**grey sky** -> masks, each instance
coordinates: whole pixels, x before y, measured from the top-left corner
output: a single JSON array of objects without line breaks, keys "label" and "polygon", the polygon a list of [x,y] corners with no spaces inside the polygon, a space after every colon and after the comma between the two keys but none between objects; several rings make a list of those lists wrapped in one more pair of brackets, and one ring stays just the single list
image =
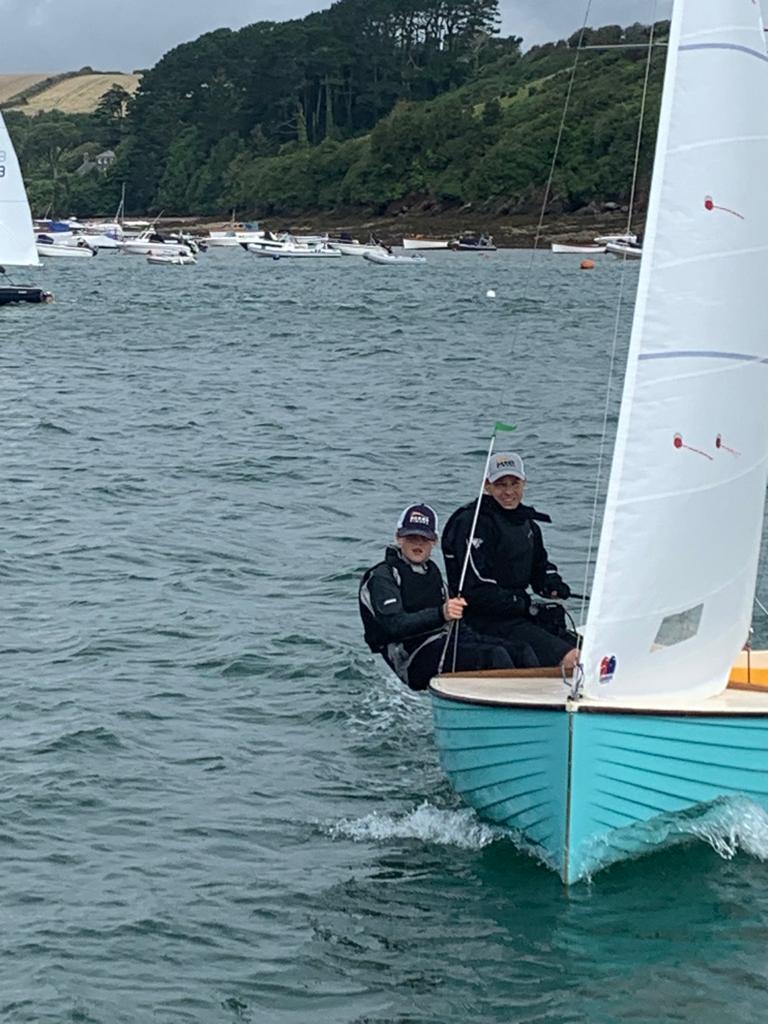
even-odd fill
[{"label": "grey sky", "polygon": [[[285,20],[330,6],[320,0],[207,0],[0,0],[0,73],[58,71],[90,65],[96,69],[128,71],[153,65],[166,51],[209,30],[224,26],[234,28],[259,20]],[[581,27],[587,0],[501,0],[503,33],[523,35],[526,47],[565,36]],[[658,18],[669,16],[672,0],[592,0],[589,22],[593,25],[649,21],[655,5]],[[764,9],[768,9],[768,0],[763,0]]]}]

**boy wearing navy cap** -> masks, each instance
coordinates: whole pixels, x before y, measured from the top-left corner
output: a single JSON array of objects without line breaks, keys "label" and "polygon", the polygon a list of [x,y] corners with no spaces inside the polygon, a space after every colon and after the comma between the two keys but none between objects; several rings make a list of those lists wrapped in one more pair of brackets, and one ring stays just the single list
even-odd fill
[{"label": "boy wearing navy cap", "polygon": [[419,503],[408,506],[397,521],[394,546],[387,547],[384,560],[364,573],[359,592],[359,605],[366,641],[373,652],[380,653],[390,667],[411,689],[423,690],[438,672],[451,623],[459,630],[454,667],[453,642],[446,663],[447,669],[465,670],[513,667],[513,660],[505,647],[490,640],[485,643],[460,624],[466,604],[465,598],[448,596],[440,571],[430,557],[438,537],[437,515],[429,505]]}]

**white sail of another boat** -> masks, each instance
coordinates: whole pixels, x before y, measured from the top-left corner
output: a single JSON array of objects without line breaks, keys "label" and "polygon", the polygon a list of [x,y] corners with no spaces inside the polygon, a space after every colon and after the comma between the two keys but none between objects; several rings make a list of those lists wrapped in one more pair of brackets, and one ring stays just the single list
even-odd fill
[{"label": "white sail of another boat", "polygon": [[762,317],[754,315],[756,297],[763,293],[768,271],[768,204],[763,186],[768,165],[768,63],[759,6],[750,0],[678,0],[673,22],[650,201],[623,397],[583,651],[585,695],[603,700],[645,698],[678,701],[721,693],[750,627],[763,522],[768,459],[768,337]]},{"label": "white sail of another boat", "polygon": [[17,157],[4,120],[0,112],[0,266],[37,266],[39,262],[29,205]]}]

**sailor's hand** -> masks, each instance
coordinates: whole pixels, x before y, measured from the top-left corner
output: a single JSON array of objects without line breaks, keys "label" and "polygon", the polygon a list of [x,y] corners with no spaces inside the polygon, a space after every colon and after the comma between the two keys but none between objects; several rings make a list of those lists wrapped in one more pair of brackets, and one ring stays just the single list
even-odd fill
[{"label": "sailor's hand", "polygon": [[567,671],[573,671],[579,663],[580,653],[579,649],[575,648],[568,651],[561,661],[560,666]]},{"label": "sailor's hand", "polygon": [[446,621],[458,620],[463,617],[463,613],[467,603],[465,599],[461,597],[447,599],[443,607],[443,615]]}]

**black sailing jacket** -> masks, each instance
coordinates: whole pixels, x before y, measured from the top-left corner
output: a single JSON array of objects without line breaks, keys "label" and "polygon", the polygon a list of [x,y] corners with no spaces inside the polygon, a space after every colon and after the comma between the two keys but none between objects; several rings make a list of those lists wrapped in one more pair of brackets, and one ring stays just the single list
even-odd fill
[{"label": "black sailing jacket", "polygon": [[382,652],[390,643],[401,643],[408,651],[415,650],[427,635],[444,632],[446,625],[442,608],[447,596],[441,574],[436,564],[429,560],[421,566],[412,566],[400,553],[397,547],[391,546],[386,549],[384,560],[365,572],[362,580],[359,594],[360,612],[363,622],[366,642],[373,651]]},{"label": "black sailing jacket", "polygon": [[[526,591],[529,587],[542,596],[550,597],[553,591],[565,599],[571,592],[549,559],[544,545],[539,522],[551,522],[551,518],[529,506],[520,504],[515,510],[506,510],[490,495],[483,495],[462,593],[468,603],[465,615],[465,621],[483,630],[496,621],[527,616],[530,600]],[[451,596],[456,596],[475,508],[474,501],[458,509],[448,520],[442,536],[442,545]]]}]

